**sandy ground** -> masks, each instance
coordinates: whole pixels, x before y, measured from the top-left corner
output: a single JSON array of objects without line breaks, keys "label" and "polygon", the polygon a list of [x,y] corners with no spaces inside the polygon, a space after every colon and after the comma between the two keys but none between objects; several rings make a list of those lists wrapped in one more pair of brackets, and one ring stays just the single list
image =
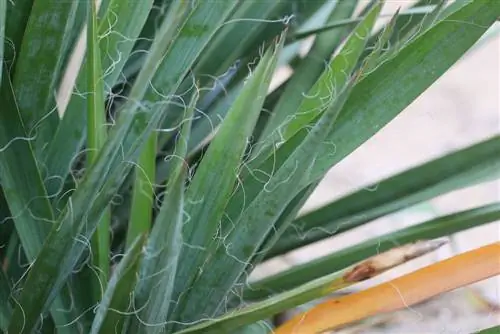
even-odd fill
[{"label": "sandy ground", "polygon": [[[347,193],[398,172],[499,133],[500,127],[500,38],[496,38],[470,52],[413,103],[399,116],[375,136],[331,170],[304,207],[305,212]],[[441,215],[500,200],[500,182],[491,182],[440,196],[424,205],[379,219],[361,228],[318,243],[286,255],[284,259],[272,260],[255,273],[256,277],[278,271],[288,267],[357,243],[363,240],[414,224]],[[442,296],[422,305],[388,316],[383,327],[360,327],[358,332],[367,333],[467,333],[500,323],[500,313],[491,308],[479,308],[470,297],[470,290],[459,290]],[[434,253],[414,261],[356,287],[360,289],[414,270],[441,259],[496,241],[500,240],[500,221],[457,234],[452,239],[452,246],[446,246]],[[500,304],[500,279],[494,278],[473,286],[481,297],[495,304]],[[388,1],[383,11],[389,12],[405,1]]]}]

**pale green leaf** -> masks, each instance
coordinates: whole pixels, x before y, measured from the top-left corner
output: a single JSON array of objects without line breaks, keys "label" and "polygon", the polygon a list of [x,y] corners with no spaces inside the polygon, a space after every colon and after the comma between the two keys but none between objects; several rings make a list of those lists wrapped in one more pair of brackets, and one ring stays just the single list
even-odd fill
[{"label": "pale green leaf", "polygon": [[[98,42],[97,6],[95,0],[91,0],[88,5],[87,18],[87,56],[86,60],[87,80],[87,146],[88,150],[87,157],[87,162],[90,167],[97,158],[100,150],[106,141],[107,135],[106,115],[104,93],[103,72],[101,64],[101,53]],[[98,279],[93,279],[93,292],[95,300],[99,300],[109,278],[110,266],[109,251],[110,253],[110,225],[111,215],[108,207],[99,222],[95,233],[92,237],[92,263],[98,270]]]}]

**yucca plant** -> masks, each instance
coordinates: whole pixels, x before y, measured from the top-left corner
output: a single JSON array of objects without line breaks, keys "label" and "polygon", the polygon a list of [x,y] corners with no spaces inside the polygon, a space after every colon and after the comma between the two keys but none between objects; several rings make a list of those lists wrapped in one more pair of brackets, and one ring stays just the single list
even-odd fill
[{"label": "yucca plant", "polygon": [[[493,0],[461,0],[448,4],[439,0],[421,0],[395,14],[381,29],[375,29],[384,2],[282,0],[278,1],[198,0],[104,0],[100,1],[0,0],[1,57],[0,168],[0,261],[0,330],[10,333],[319,333],[381,312],[403,307],[384,285],[317,305],[308,314],[277,327],[272,316],[370,277],[442,245],[438,238],[500,219],[500,204],[491,204],[441,217],[350,247],[250,284],[247,278],[258,263],[457,189],[494,179],[500,166],[500,136],[492,137],[379,182],[376,192],[358,191],[304,215],[297,214],[325,173],[390,122],[473,47],[500,15],[500,2]],[[500,244],[493,244],[427,267],[397,280],[410,304],[497,274]],[[287,65],[294,73],[276,89],[269,89],[276,68]],[[315,37],[307,55],[300,53],[302,40]],[[393,249],[395,242],[405,246]]]}]

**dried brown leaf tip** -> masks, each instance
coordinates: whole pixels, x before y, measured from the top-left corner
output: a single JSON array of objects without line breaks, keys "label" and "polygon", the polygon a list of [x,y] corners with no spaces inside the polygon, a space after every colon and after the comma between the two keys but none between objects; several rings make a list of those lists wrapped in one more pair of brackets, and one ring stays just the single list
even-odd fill
[{"label": "dried brown leaf tip", "polygon": [[343,278],[345,282],[359,282],[373,277],[383,272],[408,261],[426,254],[435,250],[447,243],[447,240],[439,239],[434,240],[424,240],[409,244],[393,248],[383,253],[374,256],[366,260],[355,266],[344,275]]}]

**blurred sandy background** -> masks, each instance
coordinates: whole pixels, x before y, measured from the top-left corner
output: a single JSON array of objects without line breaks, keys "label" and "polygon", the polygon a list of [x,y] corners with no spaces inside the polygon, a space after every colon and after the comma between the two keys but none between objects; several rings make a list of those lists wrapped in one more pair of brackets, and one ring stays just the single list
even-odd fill
[{"label": "blurred sandy background", "polygon": [[[500,133],[500,37],[495,37],[468,53],[441,78],[380,132],[330,171],[306,204],[303,210],[308,211],[354,190],[382,179],[390,175]],[[373,320],[382,322],[384,327],[364,327],[350,333],[468,333],[500,323],[500,315],[494,306],[479,305],[484,301],[500,305],[500,279],[496,278],[474,285],[472,289],[457,290],[424,304],[389,316]],[[500,182],[490,182],[450,193],[418,206],[375,221],[365,226],[288,254],[282,258],[268,262],[256,272],[254,276],[267,275],[285,269],[294,264],[304,262],[373,237],[445,214],[500,200]],[[360,289],[414,270],[441,259],[496,241],[500,239],[500,221],[458,234],[452,238],[451,246],[445,246],[438,251],[389,272],[378,278],[356,286]],[[400,6],[406,8],[412,1],[386,1],[383,13],[392,13]],[[472,298],[470,291],[480,293]]]}]

